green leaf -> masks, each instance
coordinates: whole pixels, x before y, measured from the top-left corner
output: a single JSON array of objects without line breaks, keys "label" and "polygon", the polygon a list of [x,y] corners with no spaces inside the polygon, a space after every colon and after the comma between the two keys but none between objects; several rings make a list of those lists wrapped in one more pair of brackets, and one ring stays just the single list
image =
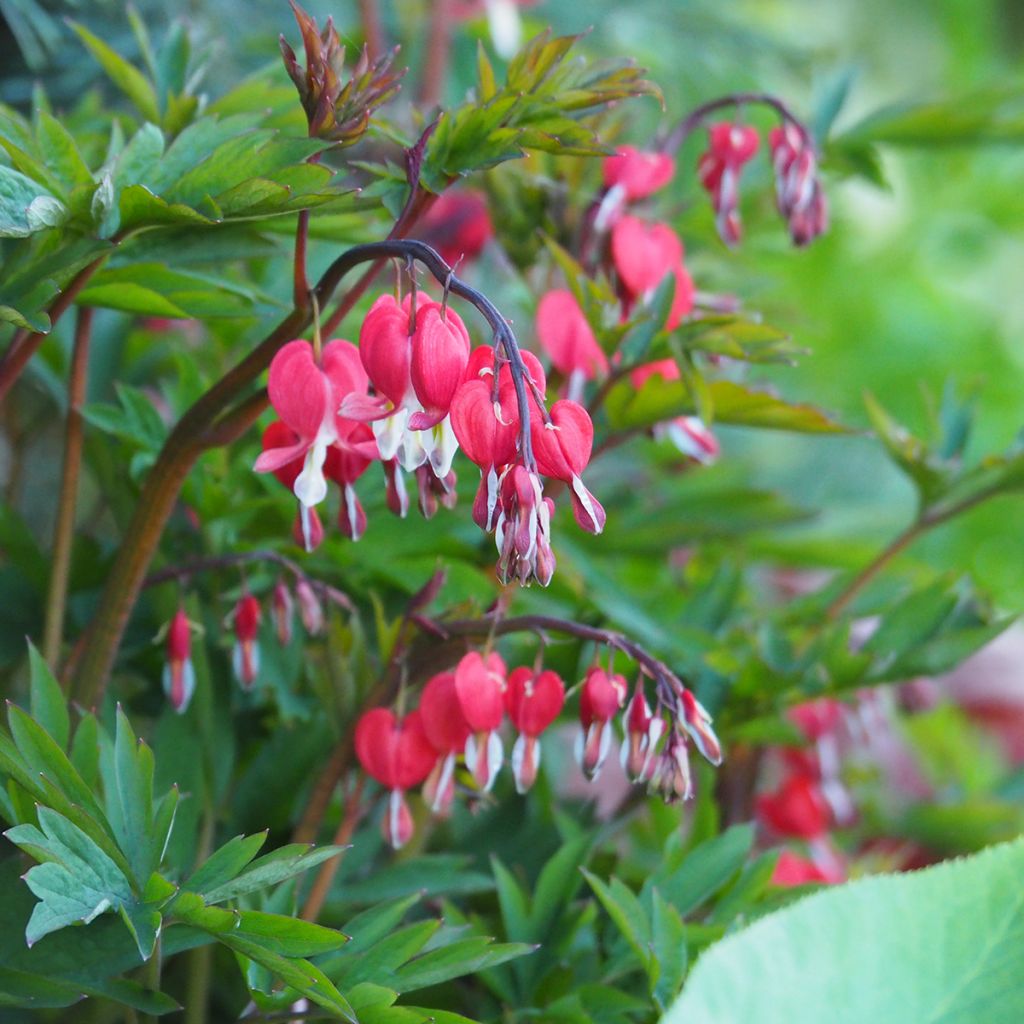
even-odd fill
[{"label": "green leaf", "polygon": [[98,62],[111,80],[134,104],[145,120],[156,123],[160,120],[159,106],[153,87],[140,71],[115,52],[113,49],[83,26],[69,20],[69,24]]},{"label": "green leaf", "polygon": [[240,911],[238,934],[244,934],[268,949],[287,957],[310,957],[334,951],[345,945],[347,941],[346,936],[335,930],[290,916],[253,911]]},{"label": "green leaf", "polygon": [[184,884],[185,889],[201,894],[205,898],[213,890],[235,879],[254,858],[266,841],[268,833],[264,831],[251,836],[235,836],[212,854],[194,873]]},{"label": "green leaf", "polygon": [[603,906],[638,958],[645,971],[650,973],[652,968],[651,933],[650,922],[637,896],[623,883],[613,876],[608,885],[585,869],[580,869]]},{"label": "green leaf", "polygon": [[951,592],[949,580],[940,579],[906,596],[885,613],[877,629],[864,644],[862,650],[879,658],[892,658],[932,637],[950,616],[958,602],[957,594]]},{"label": "green leaf", "polygon": [[305,960],[285,957],[269,948],[261,941],[236,932],[226,932],[217,934],[218,941],[264,967],[278,978],[318,1005],[333,1011],[339,1016],[358,1024],[352,1008],[328,977],[317,967]]},{"label": "green leaf", "polygon": [[871,394],[865,394],[864,403],[873,427],[895,465],[910,478],[920,492],[924,502],[930,503],[940,496],[949,484],[951,474],[949,468],[940,464],[939,460],[930,452],[926,444],[908,431],[892,418]]},{"label": "green leaf", "polygon": [[506,936],[514,940],[530,940],[532,936],[527,894],[497,856],[492,854],[491,864],[498,896],[499,906]]},{"label": "green leaf", "polygon": [[[811,405],[789,403],[768,392],[755,390],[731,381],[719,380],[709,384],[708,392],[716,421],[727,424],[814,433],[843,433],[848,429]],[[693,415],[696,411],[695,403],[685,382],[681,380],[669,381],[655,374],[639,390],[626,380],[614,386],[607,397],[606,406],[611,426],[615,429],[642,429],[681,415]]]},{"label": "green leaf", "polygon": [[118,909],[134,901],[128,881],[114,862],[82,831],[66,818],[47,807],[40,807],[38,813],[40,828],[25,824],[8,830],[5,834],[9,840],[44,862],[31,868],[24,877],[26,884],[39,899],[26,928],[25,941],[30,945],[54,931],[79,922],[87,923],[108,909]]},{"label": "green leaf", "polygon": [[678,993],[686,973],[687,953],[683,921],[678,911],[654,889],[652,894],[651,937],[651,968],[648,973],[652,983],[652,994],[659,1007],[665,1010]]},{"label": "green leaf", "polygon": [[654,887],[684,916],[700,906],[740,871],[753,845],[755,828],[751,825],[736,825],[679,856],[670,860],[665,868],[652,875],[644,887],[645,892]]},{"label": "green leaf", "polygon": [[23,710],[11,704],[8,710],[8,721],[12,736],[25,765],[32,771],[45,776],[69,800],[78,804],[99,821],[105,821],[103,813],[92,792],[77,773],[63,750],[41,725],[32,720]]},{"label": "green leaf", "polygon": [[37,136],[40,153],[44,160],[46,168],[60,179],[66,194],[77,185],[93,185],[93,176],[83,158],[73,137],[56,118],[44,111],[40,111],[37,120]]},{"label": "green leaf", "polygon": [[394,974],[394,987],[402,993],[442,983],[449,980],[478,972],[533,952],[536,947],[521,943],[492,944],[491,938],[476,936],[448,944],[420,955],[398,969]]},{"label": "green leaf", "polygon": [[100,767],[103,778],[107,815],[119,845],[128,860],[137,890],[141,890],[158,864],[163,848],[164,837],[154,835],[152,827],[154,758],[151,749],[136,737],[121,707],[117,711],[114,747],[101,743]]},{"label": "green leaf", "polygon": [[311,847],[304,844],[289,844],[255,861],[234,878],[207,890],[204,895],[205,901],[210,904],[222,902],[274,885],[303,872],[342,852],[345,847],[335,846]]},{"label": "green leaf", "polygon": [[49,667],[35,646],[29,640],[30,680],[30,704],[32,717],[45,729],[62,750],[67,750],[70,728],[70,723],[67,705],[63,692]]},{"label": "green leaf", "polygon": [[1024,1018],[1024,991],[1019,972],[1020,952],[1024,945],[1024,843],[1020,840],[984,851],[968,859],[946,863],[918,872],[868,878],[816,893],[715,944],[699,960],[682,995],[665,1019],[666,1024],[700,1021],[734,1024],[849,1024],[930,1021],[946,1024],[1014,1024]]},{"label": "green leaf", "polygon": [[12,168],[0,164],[0,237],[25,237],[43,229],[47,226],[48,215],[44,212],[40,220],[40,207],[35,207],[35,212],[30,214],[34,204],[39,200],[58,202],[41,185]]}]

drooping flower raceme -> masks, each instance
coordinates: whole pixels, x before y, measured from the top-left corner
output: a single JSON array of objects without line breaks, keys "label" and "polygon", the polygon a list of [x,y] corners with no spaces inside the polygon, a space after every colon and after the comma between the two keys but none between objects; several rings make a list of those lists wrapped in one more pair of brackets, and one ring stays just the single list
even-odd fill
[{"label": "drooping flower raceme", "polygon": [[805,245],[824,232],[828,225],[827,201],[818,176],[817,158],[812,143],[805,130],[787,120],[783,125],[774,127],[768,135],[775,175],[777,205],[780,213],[787,220],[794,244]]},{"label": "drooping flower raceme", "polygon": [[727,245],[734,245],[741,240],[742,229],[739,213],[739,181],[742,168],[756,153],[759,146],[759,136],[752,126],[728,122],[719,122],[709,126],[709,148],[698,161],[698,175],[702,184],[711,196],[716,215],[716,225],[720,236]]}]

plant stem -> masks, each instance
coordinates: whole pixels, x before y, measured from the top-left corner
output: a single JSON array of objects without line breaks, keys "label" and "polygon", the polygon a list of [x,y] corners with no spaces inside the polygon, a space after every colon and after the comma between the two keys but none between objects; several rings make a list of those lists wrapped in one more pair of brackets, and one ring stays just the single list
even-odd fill
[{"label": "plant stem", "polygon": [[[206,1024],[208,1014],[209,994],[212,967],[213,945],[208,944],[194,948],[187,955],[188,968],[184,1010],[184,1024]],[[206,860],[212,848],[215,829],[215,814],[212,806],[207,804],[203,816],[195,863],[194,867]]]},{"label": "plant stem", "polygon": [[813,147],[813,141],[805,126],[784,102],[771,94],[755,92],[743,92],[717,98],[697,107],[681,121],[676,126],[665,138],[659,148],[665,153],[675,154],[682,145],[702,124],[709,115],[725,108],[751,104],[766,105],[775,110],[783,120],[794,126],[801,134],[806,142]]},{"label": "plant stem", "polygon": [[[308,895],[300,916],[306,921],[315,921],[320,914],[343,855],[342,852],[326,861],[321,867]],[[346,801],[344,813],[332,841],[334,845],[347,846],[363,813],[362,798],[365,781],[364,775],[359,775]]]},{"label": "plant stem", "polygon": [[303,309],[309,302],[309,286],[306,271],[306,261],[309,221],[309,210],[303,210],[298,213],[294,256],[293,285],[293,304],[295,309]]},{"label": "plant stem", "polygon": [[371,64],[384,54],[385,50],[384,35],[377,7],[376,0],[357,0],[357,4],[363,33],[364,44]]},{"label": "plant stem", "polygon": [[[6,351],[0,361],[0,402],[2,402],[32,356],[96,271],[106,259],[112,249],[107,251],[76,274],[54,302],[48,311],[50,322],[50,332],[32,332],[23,329],[15,333]],[[116,236],[112,241],[115,247],[121,239]]]},{"label": "plant stem", "polygon": [[1003,492],[997,486],[978,491],[942,509],[933,508],[922,512],[915,521],[890,542],[875,558],[859,571],[825,609],[824,616],[829,621],[836,619],[861,592],[870,583],[902,552],[926,532]]},{"label": "plant stem", "polygon": [[83,420],[81,410],[86,395],[88,360],[93,313],[91,308],[79,308],[77,317],[68,387],[68,401],[62,474],[52,550],[52,563],[46,605],[42,656],[52,666],[56,666],[60,653],[64,622],[83,442]]},{"label": "plant stem", "polygon": [[437,105],[441,100],[448,69],[451,43],[451,7],[450,0],[434,0],[430,6],[431,17],[421,83],[417,105],[424,109],[429,109]]},{"label": "plant stem", "polygon": [[144,589],[171,581],[186,579],[205,572],[218,570],[252,562],[267,562],[277,565],[291,573],[298,579],[305,580],[327,600],[351,612],[355,611],[355,607],[346,593],[309,575],[293,560],[273,550],[260,549],[251,551],[233,553],[196,559],[163,569],[147,575],[142,585]]},{"label": "plant stem", "polygon": [[[270,335],[196,401],[173,428],[145,482],[123,542],[113,562],[90,631],[74,674],[74,693],[79,701],[89,707],[101,699],[129,616],[140,591],[164,527],[189,471],[208,445],[207,434],[228,407],[265,370],[280,347],[306,329],[311,321],[310,307],[293,310]],[[521,426],[521,448],[524,465],[531,470],[537,468],[530,443],[530,412],[527,394],[528,374],[514,335],[506,320],[486,296],[459,279],[431,246],[412,240],[393,239],[356,246],[336,258],[315,288],[316,305],[323,308],[346,273],[358,264],[397,257],[420,262],[448,291],[466,299],[482,313],[507,355],[516,390]]]}]

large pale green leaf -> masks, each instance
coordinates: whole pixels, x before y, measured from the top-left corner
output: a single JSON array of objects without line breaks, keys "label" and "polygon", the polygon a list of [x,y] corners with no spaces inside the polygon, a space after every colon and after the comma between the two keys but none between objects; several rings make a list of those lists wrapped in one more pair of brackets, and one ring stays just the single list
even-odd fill
[{"label": "large pale green leaf", "polygon": [[30,673],[30,692],[32,716],[49,734],[62,749],[67,749],[70,727],[67,705],[62,691],[49,667],[35,646],[29,642]]},{"label": "large pale green leaf", "polygon": [[968,859],[949,862],[915,873],[869,878],[813,895],[716,944],[699,960],[682,995],[664,1019],[667,1024],[886,1024],[1015,1024],[1024,1018],[1024,886],[1024,840],[988,849]]}]

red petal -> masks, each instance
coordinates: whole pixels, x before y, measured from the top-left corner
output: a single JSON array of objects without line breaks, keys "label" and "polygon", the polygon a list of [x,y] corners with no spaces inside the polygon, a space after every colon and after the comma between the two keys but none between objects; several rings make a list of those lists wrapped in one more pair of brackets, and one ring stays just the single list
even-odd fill
[{"label": "red petal", "polygon": [[455,686],[455,673],[445,672],[434,676],[426,684],[421,695],[419,707],[423,726],[428,739],[438,753],[461,752],[471,731],[462,714]]},{"label": "red petal", "polygon": [[565,690],[563,682],[555,672],[546,670],[535,676],[531,669],[520,666],[509,675],[506,703],[510,720],[520,733],[534,737],[539,736],[558,716],[564,704]]},{"label": "red petal", "polygon": [[455,672],[455,688],[462,714],[472,731],[489,732],[498,728],[504,715],[504,689],[501,677],[495,670],[496,666],[487,664],[479,652],[467,653],[460,661]]},{"label": "red petal", "polygon": [[362,363],[370,380],[378,392],[386,396],[396,406],[403,404],[410,386],[409,369],[410,352],[409,321],[408,314],[389,293],[379,297],[371,307],[360,330],[359,351]]},{"label": "red petal", "polygon": [[666,223],[649,224],[633,216],[624,216],[616,224],[612,232],[612,254],[616,269],[624,285],[632,296],[639,296],[656,287],[673,266],[679,265],[683,257],[683,246],[677,235]]},{"label": "red petal", "polygon": [[458,388],[451,405],[451,423],[457,440],[468,458],[483,469],[508,463],[514,460],[518,417],[512,418],[511,413],[504,410],[504,401],[499,403],[504,421],[498,419],[494,406],[491,386],[482,379],[466,381]]},{"label": "red petal", "polygon": [[418,426],[409,421],[412,429],[424,429],[440,421],[448,412],[454,395],[462,380],[469,361],[471,343],[465,327],[458,315],[449,309],[444,315],[438,305],[429,305],[418,312],[415,333],[413,337],[410,369],[412,384],[418,398],[431,422]]},{"label": "red petal", "polygon": [[331,384],[315,362],[311,345],[304,340],[295,340],[282,347],[271,362],[268,381],[268,392],[271,403],[283,422],[303,439],[311,440],[316,437],[325,418],[334,414]]},{"label": "red petal", "polygon": [[589,461],[593,440],[593,425],[589,415],[579,404],[570,400],[560,400],[555,402],[550,411],[551,424],[545,424],[536,416],[531,423],[531,433],[539,471],[543,475],[570,482],[574,476],[580,476]]},{"label": "red petal", "polygon": [[641,151],[631,146],[622,146],[616,155],[604,159],[604,183],[608,188],[619,184],[625,191],[628,200],[633,201],[644,198],[663,187],[673,178],[675,167],[673,158],[667,154]]},{"label": "red petal", "polygon": [[555,368],[565,376],[580,370],[588,381],[608,371],[608,362],[573,294],[567,290],[553,290],[544,295],[537,309],[536,328],[539,342],[550,357]]}]

